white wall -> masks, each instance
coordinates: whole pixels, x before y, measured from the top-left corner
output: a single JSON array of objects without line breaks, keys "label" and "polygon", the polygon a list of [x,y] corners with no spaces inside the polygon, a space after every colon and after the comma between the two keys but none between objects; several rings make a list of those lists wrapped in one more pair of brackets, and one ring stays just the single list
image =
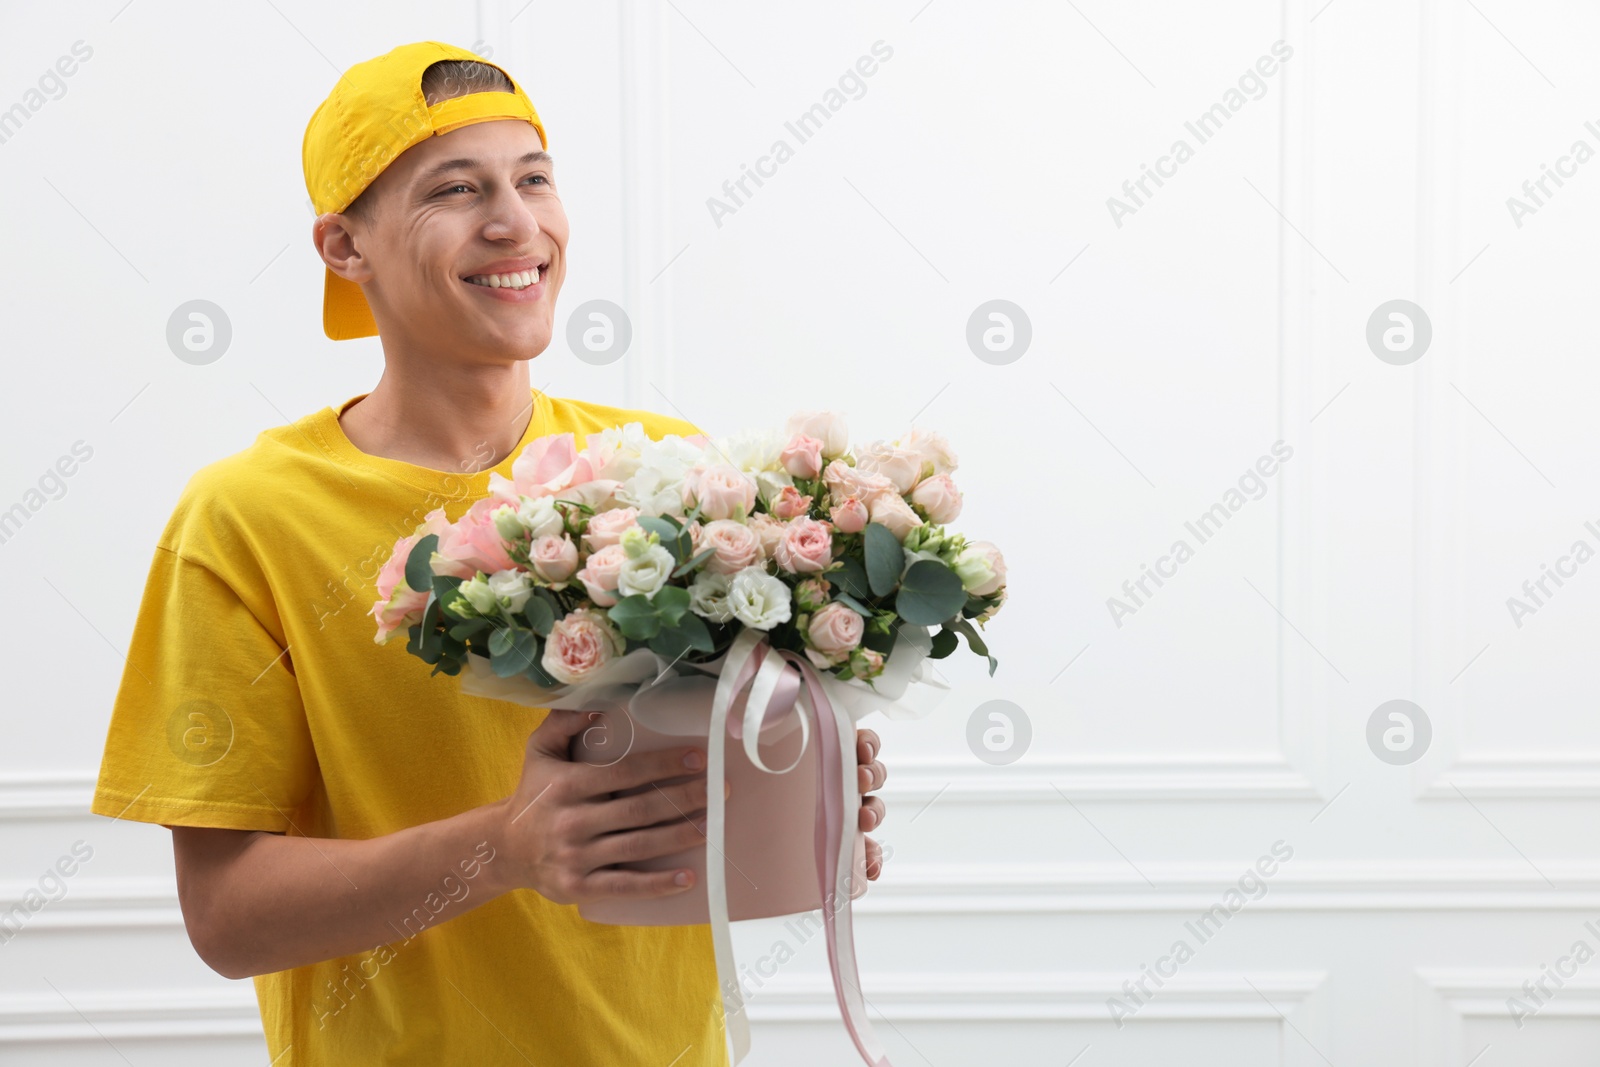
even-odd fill
[{"label": "white wall", "polygon": [[[1600,150],[1595,10],[1574,2],[1001,3],[743,5],[724,2],[188,5],[106,2],[5,11],[0,109],[81,39],[94,54],[0,149],[8,254],[0,264],[7,374],[0,509],[81,439],[94,449],[67,488],[0,547],[12,675],[0,744],[0,902],[18,898],[76,840],[92,841],[95,858],[0,956],[0,1063],[258,1063],[264,1058],[250,987],[207,971],[184,939],[165,831],[83,815],[152,542],[189,472],[274,425],[370,388],[381,365],[376,342],[326,342],[298,157],[304,122],[342,68],[408,39],[449,39],[511,66],[546,119],[574,232],[563,314],[599,297],[628,309],[635,347],[612,366],[585,364],[558,337],[532,375],[548,391],[670,411],[725,431],[843,398],[860,437],[897,435],[913,420],[947,431],[962,457],[963,531],[1002,543],[1016,577],[1011,602],[989,630],[1000,672],[947,660],[954,695],[927,721],[886,726],[889,870],[857,908],[864,985],[889,1054],[900,1064],[1579,1065],[1600,1040],[1600,962],[1578,969],[1519,1029],[1506,1002],[1581,942],[1600,950],[1600,859],[1590,824],[1600,792],[1600,719],[1593,714],[1600,565],[1581,566],[1518,626],[1506,602],[1600,525],[1594,468],[1592,302],[1600,165],[1581,166],[1519,227],[1505,203],[1581,139]],[[758,991],[755,1065],[850,1063],[818,943]],[[200,368],[174,359],[163,336],[173,308],[199,297],[223,306],[235,330],[226,358]],[[1365,338],[1375,308],[1413,300],[1431,319],[1431,347],[1405,366],[1379,360]],[[1415,763],[1382,763],[1366,741],[1373,711],[1399,698],[1424,709],[1433,738]],[[989,699],[1014,702],[1032,728],[1025,754],[994,767],[968,749],[968,717]],[[980,360],[966,342],[973,310],[1000,298],[1025,310],[1032,345],[1004,366]],[[1281,439],[1293,453],[1206,544],[1184,530]],[[1281,39],[1294,51],[1204,145],[1185,129]],[[804,145],[785,129],[881,40],[893,53]],[[1278,842],[1288,860],[1203,944],[1189,927]],[[1119,227],[1106,203],[1180,137],[1195,153]],[[1118,626],[1106,601],[1186,536],[1195,554]],[[796,151],[719,226],[706,204],[781,137]],[[1194,954],[1140,1005],[1121,991],[1182,940]],[[741,958],[753,964],[786,934],[776,922],[739,928]],[[1139,1010],[1118,1028],[1109,997]]]}]

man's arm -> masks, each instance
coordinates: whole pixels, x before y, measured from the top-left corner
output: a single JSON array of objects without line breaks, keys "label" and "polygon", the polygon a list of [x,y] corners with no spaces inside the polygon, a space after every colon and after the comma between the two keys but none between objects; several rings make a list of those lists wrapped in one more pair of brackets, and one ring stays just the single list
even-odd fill
[{"label": "man's arm", "polygon": [[189,937],[201,959],[224,977],[239,979],[360,952],[410,936],[423,926],[465,914],[507,890],[495,876],[503,842],[496,804],[372,839],[354,840],[296,837],[269,832],[172,825],[179,899]]},{"label": "man's arm", "polygon": [[[683,764],[690,747],[626,757],[607,767],[569,760],[567,743],[587,722],[580,712],[551,712],[529,738],[522,779],[511,798],[372,839],[320,839],[258,831],[172,826],[180,904],[191,941],[202,959],[225,978],[245,978],[372,949],[416,933],[422,915],[430,926],[459,916],[515,888],[532,888],[560,904],[616,896],[657,896],[685,890],[693,881],[675,882],[676,871],[644,872],[613,870],[606,865],[677,852],[702,842],[707,776]],[[863,792],[882,786],[885,776],[874,731],[858,731],[859,784]],[[862,804],[862,830],[878,825],[885,813],[881,799],[867,796]],[[633,796],[609,798],[610,792],[673,779],[679,780]],[[869,839],[868,878],[878,877],[881,850]]]}]

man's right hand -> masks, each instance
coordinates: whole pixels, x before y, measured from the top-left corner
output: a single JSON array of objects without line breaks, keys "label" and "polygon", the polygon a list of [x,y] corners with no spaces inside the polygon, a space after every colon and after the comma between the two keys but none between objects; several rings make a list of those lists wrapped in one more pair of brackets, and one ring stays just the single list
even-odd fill
[{"label": "man's right hand", "polygon": [[[530,888],[558,904],[577,904],[612,897],[656,897],[684,891],[692,885],[693,873],[682,867],[653,872],[615,869],[609,865],[667,855],[705,843],[704,820],[708,800],[704,750],[695,746],[678,746],[651,753],[629,753],[607,766],[572,760],[569,751],[573,737],[593,725],[591,712],[553,709],[529,737],[520,783],[512,796],[500,802],[503,850],[495,865],[507,888]],[[659,783],[688,776],[687,780],[668,785]],[[612,793],[639,790],[631,795],[612,797]]]}]

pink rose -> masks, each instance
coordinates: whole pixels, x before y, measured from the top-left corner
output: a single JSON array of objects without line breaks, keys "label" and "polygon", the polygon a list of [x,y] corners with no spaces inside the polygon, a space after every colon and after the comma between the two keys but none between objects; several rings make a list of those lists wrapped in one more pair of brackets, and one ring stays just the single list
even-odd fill
[{"label": "pink rose", "polygon": [[787,420],[786,431],[792,436],[808,436],[821,442],[821,456],[830,458],[841,455],[849,450],[849,439],[847,425],[842,415],[829,411],[807,411],[794,414]]},{"label": "pink rose", "polygon": [[584,568],[577,573],[577,578],[582,581],[591,600],[601,608],[615,605],[619,598],[615,595],[621,568],[627,557],[624,549],[620,543],[606,546],[590,556]]},{"label": "pink rose", "polygon": [[802,517],[788,523],[774,551],[774,558],[783,570],[796,574],[821,572],[832,562],[832,526],[828,522]]},{"label": "pink rose", "polygon": [[773,558],[777,546],[784,536],[786,528],[785,523],[766,513],[757,513],[750,517],[747,524],[757,535],[761,542],[763,557]]},{"label": "pink rose", "polygon": [[564,583],[572,577],[578,565],[579,555],[577,546],[566,536],[545,535],[535,540],[530,547],[529,554],[530,562],[535,573],[545,581],[554,584]]},{"label": "pink rose", "polygon": [[704,564],[705,569],[714,573],[731,575],[762,560],[763,556],[761,541],[758,534],[748,526],[733,520],[715,520],[705,525],[704,537],[706,545],[715,551]]},{"label": "pink rose", "polygon": [[491,472],[489,490],[504,503],[517,504],[521,495],[536,498],[550,496],[579,500],[594,507],[609,498],[620,483],[613,480],[597,480],[589,457],[577,451],[573,432],[539,437],[529,444],[513,463],[512,478],[507,479],[495,472]]},{"label": "pink rose", "polygon": [[868,507],[857,497],[850,495],[831,509],[831,517],[837,529],[845,533],[855,534],[862,532],[870,517]]},{"label": "pink rose", "polygon": [[801,494],[792,486],[784,486],[775,500],[771,504],[771,513],[780,519],[787,520],[808,514],[813,497]]},{"label": "pink rose", "polygon": [[752,512],[756,498],[755,479],[729,464],[716,464],[708,467],[691,469],[684,479],[682,492],[684,507],[692,509],[697,502],[705,519],[742,519]]},{"label": "pink rose", "polygon": [[850,496],[858,497],[865,504],[870,506],[874,499],[885,494],[897,495],[894,484],[887,477],[852,466],[843,460],[835,459],[829,463],[821,475],[834,501],[841,501]]},{"label": "pink rose", "polygon": [[921,478],[923,461],[920,453],[886,444],[880,441],[864,447],[857,454],[857,469],[869,473],[883,476],[892,483],[896,492],[902,495],[908,494]]},{"label": "pink rose", "polygon": [[911,502],[923,508],[931,522],[941,525],[954,521],[959,515],[962,508],[962,495],[948,474],[937,474],[922,481],[912,491],[910,497]]},{"label": "pink rose", "polygon": [[803,434],[795,434],[784,447],[780,455],[780,462],[786,472],[793,477],[803,479],[815,479],[823,467],[822,454],[823,442],[816,438]]},{"label": "pink rose", "polygon": [[504,540],[492,518],[492,511],[505,505],[503,501],[491,496],[476,501],[463,516],[441,535],[437,551],[444,561],[435,567],[435,573],[471,578],[477,572],[492,574],[517,567],[507,552]]},{"label": "pink rose", "polygon": [[864,618],[843,603],[835,601],[828,604],[811,616],[807,629],[809,644],[833,662],[859,645],[864,631]]},{"label": "pink rose", "polygon": [[619,544],[623,531],[637,524],[639,508],[630,506],[600,512],[590,517],[586,526],[583,539],[590,552],[594,552],[609,545]]},{"label": "pink rose", "polygon": [[404,581],[405,568],[412,550],[418,541],[430,534],[442,535],[451,528],[442,508],[436,508],[425,516],[424,521],[411,536],[397,539],[391,555],[382,568],[376,580],[378,599],[370,612],[380,625],[374,641],[384,644],[396,629],[420,621],[430,590],[411,590]]},{"label": "pink rose", "polygon": [[902,497],[896,493],[889,493],[878,497],[871,502],[869,509],[871,521],[885,525],[902,543],[913,528],[924,525],[923,520],[919,518]]},{"label": "pink rose", "polygon": [[590,608],[578,608],[556,621],[546,642],[541,662],[546,672],[564,684],[575,684],[583,681],[624,652],[625,643],[603,613]]}]

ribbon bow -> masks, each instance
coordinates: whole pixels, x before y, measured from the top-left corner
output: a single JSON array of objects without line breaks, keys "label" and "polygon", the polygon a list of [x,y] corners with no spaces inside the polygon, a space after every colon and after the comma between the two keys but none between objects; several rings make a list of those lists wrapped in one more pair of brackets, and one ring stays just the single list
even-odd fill
[{"label": "ribbon bow", "polygon": [[[854,724],[846,713],[829,701],[817,671],[805,657],[769,646],[760,631],[745,629],[731,644],[715,691],[708,738],[708,791],[706,893],[726,1029],[732,1045],[732,1063],[738,1065],[750,1051],[750,1036],[743,995],[738,982],[729,927],[726,876],[723,857],[726,799],[717,784],[724,776],[727,719],[735,699],[748,683],[750,690],[743,715],[743,745],[752,764],[769,773],[786,773],[798,765],[805,753],[814,723],[821,746],[818,759],[819,790],[814,837],[818,878],[833,985],[846,1027],[865,1062],[873,1067],[892,1067],[867,1020],[854,949],[850,885],[853,876],[854,828],[844,826],[845,813],[858,807],[856,784],[849,774],[855,763]],[[778,771],[766,765],[758,752],[761,733],[775,689],[789,662],[797,665],[802,683],[794,699],[801,716],[800,750],[793,763]]]}]

